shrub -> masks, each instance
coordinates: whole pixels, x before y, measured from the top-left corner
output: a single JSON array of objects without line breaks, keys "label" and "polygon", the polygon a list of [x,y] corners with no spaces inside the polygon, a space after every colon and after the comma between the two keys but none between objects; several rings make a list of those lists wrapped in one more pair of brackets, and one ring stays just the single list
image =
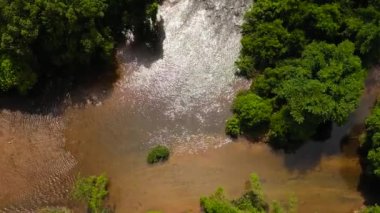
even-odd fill
[{"label": "shrub", "polygon": [[250,177],[250,188],[240,197],[235,200],[229,200],[225,195],[223,188],[218,188],[216,192],[210,196],[206,197],[202,197],[200,200],[200,204],[203,211],[201,212],[210,213],[263,213],[267,212],[278,213],[297,213],[297,200],[293,195],[290,199],[287,205],[283,206],[276,202],[273,202],[270,210],[268,203],[264,200],[264,196],[261,185],[259,177],[253,173]]},{"label": "shrub", "polygon": [[105,211],[103,204],[104,200],[108,193],[107,188],[108,182],[109,182],[108,178],[104,175],[98,176],[92,176],[85,178],[79,176],[76,181],[73,188],[72,193],[73,198],[78,201],[85,201],[90,211],[91,212],[96,213]]},{"label": "shrub", "polygon": [[230,136],[235,138],[236,137],[240,134],[241,130],[240,129],[240,120],[236,117],[238,116],[234,116],[229,119],[228,119],[226,123],[226,127],[225,131],[227,135],[231,135]]},{"label": "shrub", "polygon": [[264,213],[268,208],[268,204],[264,201],[262,192],[261,185],[259,178],[256,174],[252,174],[250,180],[250,189],[243,195],[239,198],[235,200],[231,201],[226,198],[223,188],[218,188],[216,192],[212,195],[208,197],[201,197],[200,202],[202,208],[205,213],[239,213],[247,212],[260,213]]},{"label": "shrub", "polygon": [[218,188],[216,192],[212,195],[208,197],[203,197],[200,199],[200,203],[202,208],[205,213],[216,213],[220,212],[233,213],[237,213],[241,211],[235,206],[226,198],[224,194],[224,190],[222,188]]},{"label": "shrub", "polygon": [[242,93],[238,95],[234,101],[233,106],[233,111],[239,120],[248,128],[253,128],[257,127],[266,122],[269,121],[271,114],[273,110],[271,105],[268,101],[263,99],[259,96],[253,93],[249,92],[247,93]]},{"label": "shrub", "polygon": [[151,164],[157,163],[161,161],[165,161],[168,160],[170,153],[169,149],[166,146],[158,145],[151,149],[148,155],[147,160],[148,163]]},{"label": "shrub", "polygon": [[380,213],[380,206],[376,205],[372,206],[369,206],[365,208],[361,211],[359,212],[364,213]]}]

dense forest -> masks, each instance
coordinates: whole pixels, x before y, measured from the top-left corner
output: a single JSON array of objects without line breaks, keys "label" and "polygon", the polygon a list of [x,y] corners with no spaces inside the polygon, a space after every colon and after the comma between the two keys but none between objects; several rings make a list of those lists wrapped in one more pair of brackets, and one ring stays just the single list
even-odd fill
[{"label": "dense forest", "polygon": [[[359,99],[362,94],[366,75],[371,65],[378,63],[380,58],[380,1],[376,0],[359,1],[345,0],[324,1],[320,0],[257,0],[245,15],[242,30],[243,37],[241,43],[243,47],[237,60],[238,74],[253,79],[250,90],[240,92],[237,96],[232,107],[234,114],[226,123],[226,133],[234,137],[243,134],[264,134],[269,142],[275,147],[292,151],[308,139],[316,138],[333,123],[344,125],[350,114],[357,108]],[[378,102],[372,113],[366,120],[366,131],[362,138],[360,151],[364,177],[377,187],[380,182],[380,106]],[[376,205],[361,210],[368,213],[380,212],[380,207]]]},{"label": "dense forest", "polygon": [[144,40],[150,38],[156,21],[156,15],[159,1],[153,0],[33,0],[27,1],[19,0],[0,0],[0,93],[15,89],[22,93],[28,92],[37,82],[57,78],[62,78],[66,80],[79,75],[89,69],[90,65],[93,67],[102,63],[109,63],[112,59],[112,54],[117,42],[124,38],[126,32],[132,32],[136,39]]},{"label": "dense forest", "polygon": [[328,126],[333,122],[341,125],[345,123],[348,117],[357,107],[359,98],[362,94],[367,68],[379,58],[380,30],[380,1],[376,0],[361,1],[341,0],[328,1],[316,0],[257,0],[246,14],[242,30],[243,37],[241,41],[243,47],[236,64],[239,69],[239,74],[254,79],[249,91],[241,92],[234,101],[233,108],[234,116],[227,121],[226,132],[235,137],[242,133],[249,134],[253,132],[264,132],[273,146],[284,148],[294,148],[301,142],[318,135],[318,130]]}]

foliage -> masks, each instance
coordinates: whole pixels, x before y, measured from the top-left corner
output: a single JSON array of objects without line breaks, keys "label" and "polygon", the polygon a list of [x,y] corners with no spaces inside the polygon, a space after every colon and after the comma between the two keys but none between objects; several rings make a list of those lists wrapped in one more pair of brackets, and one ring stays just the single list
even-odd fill
[{"label": "foliage", "polygon": [[364,159],[364,167],[365,165],[364,173],[372,177],[379,178],[380,180],[380,105],[378,102],[373,110],[371,114],[366,120],[366,132],[364,141],[361,147],[363,153]]},{"label": "foliage", "polygon": [[242,95],[238,95],[233,106],[233,111],[241,123],[242,126],[246,126],[251,128],[263,123],[269,122],[269,131],[272,141],[300,141],[305,140],[314,135],[318,126],[326,122],[332,121],[342,125],[353,110],[357,107],[359,98],[362,92],[365,73],[361,65],[361,61],[359,57],[354,55],[354,44],[348,41],[345,41],[337,45],[321,42],[314,42],[306,46],[300,58],[286,60],[280,63],[274,68],[268,68],[254,80],[251,91]]},{"label": "foliage", "polygon": [[369,206],[365,208],[361,211],[359,212],[364,213],[380,213],[380,206],[376,205],[372,206]]},{"label": "foliage", "polygon": [[[345,1],[339,0],[327,1],[305,0],[256,0],[245,15],[242,29],[241,52],[236,64],[240,74],[254,78],[250,91],[237,96],[233,106],[234,118],[229,120],[227,130],[233,129],[237,133],[237,122],[242,129],[256,131],[258,126],[268,126],[268,136],[275,145],[288,146],[290,142],[297,143],[306,140],[315,135],[317,130],[321,125],[332,122],[342,126],[358,104],[358,100],[362,92],[366,73],[362,64],[370,62],[372,58],[378,58],[380,54],[379,48],[373,48],[380,45],[380,6],[377,1]],[[370,156],[377,156],[374,151]],[[259,109],[266,105],[263,111]]]},{"label": "foliage", "polygon": [[107,187],[109,180],[104,174],[99,176],[91,176],[86,178],[78,177],[75,183],[72,191],[72,195],[75,200],[79,201],[83,201],[87,204],[90,211],[96,213],[104,212],[105,210],[103,206],[103,202],[105,198],[108,194]]},{"label": "foliage", "polygon": [[151,164],[157,163],[161,161],[165,161],[169,159],[170,153],[169,149],[166,146],[158,145],[151,149],[148,155],[147,160],[148,163]]},{"label": "foliage", "polygon": [[[242,196],[237,199],[232,201],[228,200],[224,193],[223,188],[218,188],[216,192],[210,196],[201,198],[200,203],[202,208],[205,213],[262,213],[269,212],[269,206],[264,200],[264,195],[262,191],[261,184],[259,178],[256,174],[251,174],[250,181],[250,187]],[[276,204],[276,208],[272,208],[271,212],[279,212],[278,209],[284,210],[281,212],[286,212],[293,213],[295,208],[290,206],[286,211],[278,204]],[[292,203],[295,204],[295,202]]]},{"label": "foliage", "polygon": [[240,122],[237,116],[232,116],[226,123],[226,128],[225,130],[226,134],[231,136],[232,137],[237,137],[240,133],[241,132],[240,127]]},{"label": "foliage", "polygon": [[200,200],[201,205],[205,213],[223,213],[221,212],[230,213],[237,213],[241,211],[236,207],[226,198],[224,194],[224,190],[222,188],[218,188],[216,192],[212,195],[208,197],[202,197]]},{"label": "foliage", "polygon": [[293,0],[257,0],[245,14],[242,30],[243,37],[241,41],[243,47],[241,51],[241,55],[237,63],[239,69],[242,74],[249,76],[256,70],[262,70],[265,68],[275,66],[279,60],[294,57],[299,57],[306,45],[314,41],[323,41],[336,44],[348,39],[355,43],[358,51],[364,56],[375,52],[380,53],[376,47],[380,41],[380,18],[379,5],[374,1],[360,1],[356,2],[335,0],[331,1]]},{"label": "foliage", "polygon": [[253,93],[249,92],[238,95],[233,104],[233,111],[239,120],[244,123],[247,127],[252,128],[256,127],[268,121],[269,121],[272,110],[271,104],[267,101],[265,101],[259,96]]},{"label": "foliage", "polygon": [[252,34],[248,34],[242,38],[241,42],[243,47],[242,52],[242,58],[239,59],[237,63],[238,67],[243,75],[248,75],[250,71],[245,64],[245,60],[252,58],[251,60],[254,61],[254,67],[261,68],[265,67],[269,65],[273,65],[275,61],[283,57],[287,52],[289,48],[285,45],[290,39],[290,34],[282,25],[282,21],[277,19],[273,22],[269,23],[264,23],[257,26],[256,30]]},{"label": "foliage", "polygon": [[38,80],[60,76],[66,78],[81,74],[93,62],[104,61],[108,62],[118,39],[123,37],[123,32],[130,29],[138,37],[147,37],[143,34],[151,29],[151,25],[155,24],[158,5],[155,0],[131,0],[127,1],[117,0],[33,0],[29,1],[17,0],[12,1],[0,0],[0,18],[2,22],[0,29],[0,91],[7,91],[14,88],[25,94]]}]

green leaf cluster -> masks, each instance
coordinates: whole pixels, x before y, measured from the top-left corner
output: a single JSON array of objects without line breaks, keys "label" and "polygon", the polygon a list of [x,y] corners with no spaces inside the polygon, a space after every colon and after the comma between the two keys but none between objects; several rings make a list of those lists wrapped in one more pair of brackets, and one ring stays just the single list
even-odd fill
[{"label": "green leaf cluster", "polygon": [[87,205],[89,210],[93,213],[98,213],[105,212],[105,209],[103,205],[104,200],[108,194],[107,187],[109,180],[104,174],[99,176],[90,176],[85,178],[81,177],[78,177],[74,185],[72,192],[72,197],[76,200],[85,202]]},{"label": "green leaf cluster", "polygon": [[167,161],[170,155],[170,151],[166,146],[160,145],[158,145],[154,147],[149,151],[149,153],[147,157],[147,161],[150,165],[151,164],[157,163],[161,161]]},{"label": "green leaf cluster", "polygon": [[123,38],[123,33],[129,30],[137,37],[143,37],[145,32],[151,30],[151,25],[155,24],[158,5],[157,0],[32,0],[28,1],[18,0],[0,0],[0,91],[7,91],[14,88],[24,93],[31,89],[38,80],[49,78],[60,77],[66,79],[84,72],[90,64],[100,61],[109,62],[118,39]]},{"label": "green leaf cluster", "polygon": [[200,200],[201,206],[205,213],[250,213],[262,213],[266,212],[268,208],[268,204],[264,200],[261,185],[259,178],[256,174],[252,174],[250,180],[250,188],[244,195],[237,199],[232,201],[228,200],[225,195],[223,188],[218,188],[216,192],[212,195],[208,197],[202,197]]},{"label": "green leaf cluster", "polygon": [[275,202],[270,209],[268,203],[264,199],[264,195],[262,189],[259,177],[253,173],[250,177],[250,188],[240,197],[232,201],[227,198],[224,192],[223,188],[218,188],[216,192],[209,196],[200,198],[200,204],[204,213],[264,213],[268,212],[279,213],[286,213],[284,212],[292,213],[296,213],[296,199],[294,198],[291,199],[287,208],[284,208],[279,204]]},{"label": "green leaf cluster", "polygon": [[369,206],[360,211],[360,213],[380,213],[380,206],[376,205],[372,206]]},{"label": "green leaf cluster", "polygon": [[380,55],[377,53],[380,40],[378,30],[380,30],[380,9],[378,1],[362,1],[340,0],[329,1],[313,0],[256,0],[245,15],[242,30],[242,50],[236,64],[240,74],[249,77],[253,77],[253,82],[250,90],[239,94],[236,98],[232,108],[234,115],[227,123],[226,132],[234,137],[237,133],[262,131],[262,127],[266,127],[269,138],[273,144],[283,146],[294,144],[304,141],[315,135],[319,127],[332,122],[342,125],[346,122],[349,116],[357,107],[359,98],[362,94],[366,72],[363,64]]},{"label": "green leaf cluster", "polygon": [[243,47],[239,58],[236,63],[241,75],[252,76],[257,72],[269,67],[275,67],[278,61],[289,58],[300,57],[306,45],[314,41],[322,41],[334,44],[338,44],[346,40],[352,41],[355,45],[357,53],[365,58],[379,56],[380,51],[377,47],[380,43],[380,10],[378,1],[374,0],[355,1],[351,0],[335,0],[331,1],[311,0],[257,0],[245,14],[242,30],[243,37],[241,41]]},{"label": "green leaf cluster", "polygon": [[366,129],[365,140],[361,147],[363,152],[364,160],[364,172],[368,175],[380,179],[380,105],[378,102],[373,110],[371,114],[366,120]]}]

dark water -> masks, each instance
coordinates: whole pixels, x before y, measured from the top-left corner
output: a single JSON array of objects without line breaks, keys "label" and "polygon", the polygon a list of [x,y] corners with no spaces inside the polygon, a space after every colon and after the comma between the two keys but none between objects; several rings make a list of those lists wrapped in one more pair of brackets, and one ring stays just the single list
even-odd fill
[{"label": "dark water", "polygon": [[[127,45],[118,51],[120,78],[107,92],[95,87],[86,106],[70,107],[60,116],[22,114],[17,112],[2,112],[1,146],[8,151],[0,157],[0,171],[5,174],[0,179],[0,207],[6,212],[24,211],[39,206],[64,204],[75,173],[94,174],[106,173],[111,179],[109,203],[116,206],[116,212],[145,212],[149,210],[158,210],[169,212],[199,211],[199,196],[211,194],[218,186],[223,186],[232,198],[242,194],[250,173],[255,172],[262,178],[263,186],[268,200],[286,201],[291,194],[298,196],[300,212],[351,212],[362,205],[363,199],[357,188],[361,171],[356,152],[358,138],[363,126],[363,121],[378,95],[379,69],[374,69],[371,73],[359,108],[351,117],[348,123],[342,127],[334,126],[331,138],[323,142],[307,142],[294,154],[277,153],[263,143],[253,144],[243,139],[233,142],[224,135],[224,123],[230,114],[230,106],[235,93],[240,89],[248,87],[249,83],[234,76],[234,63],[240,48],[240,37],[239,26],[242,20],[242,15],[251,1],[247,0],[167,0],[159,10],[165,32],[161,50],[158,54],[142,49],[132,49]],[[165,144],[171,148],[172,156],[167,163],[155,166],[146,165],[147,149],[157,144]],[[9,148],[8,143],[15,135],[17,143],[10,142],[16,147]],[[22,162],[13,163],[15,158]]]}]

